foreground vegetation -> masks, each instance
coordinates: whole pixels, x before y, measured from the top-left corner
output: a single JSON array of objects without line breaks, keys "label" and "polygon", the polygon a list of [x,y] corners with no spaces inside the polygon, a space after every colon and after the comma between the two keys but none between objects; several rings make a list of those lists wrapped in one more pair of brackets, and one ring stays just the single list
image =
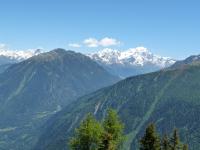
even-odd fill
[{"label": "foreground vegetation", "polygon": [[[122,149],[123,145],[124,142],[126,138],[125,137],[123,129],[124,129],[124,125],[120,120],[115,110],[109,109],[106,116],[104,120],[100,122],[96,120],[92,114],[88,114],[85,118],[81,123],[79,127],[75,130],[75,135],[70,140],[69,144],[71,149],[74,150],[118,150]],[[143,137],[141,138],[140,143],[140,150],[188,150],[188,146],[180,141],[177,129],[174,130],[172,135],[169,139],[169,135],[164,135],[161,139],[157,132],[154,124],[150,124],[146,129],[146,130]]]},{"label": "foreground vegetation", "polygon": [[124,126],[120,120],[116,112],[116,111],[110,109],[108,112],[107,116],[105,118],[101,123],[96,120],[91,114],[88,114],[86,118],[81,123],[79,128],[77,128],[75,132],[75,136],[70,140],[70,146],[72,150],[113,150],[120,149],[124,140],[124,136],[123,132]]},{"label": "foreground vegetation", "polygon": [[140,143],[140,150],[188,150],[188,146],[186,144],[182,144],[179,138],[178,132],[175,128],[172,135],[169,139],[168,135],[164,135],[161,139],[158,133],[157,134],[155,126],[154,124],[150,124],[146,129],[144,136],[141,138]]}]

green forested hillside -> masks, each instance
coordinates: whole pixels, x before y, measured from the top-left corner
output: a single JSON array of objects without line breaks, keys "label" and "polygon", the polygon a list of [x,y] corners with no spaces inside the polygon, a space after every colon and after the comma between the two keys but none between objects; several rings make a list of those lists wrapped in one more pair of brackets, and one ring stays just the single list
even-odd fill
[{"label": "green forested hillside", "polygon": [[56,50],[38,55],[19,63],[12,65],[0,75],[0,145],[0,149],[7,150],[13,149],[17,150],[30,149],[32,144],[35,142],[38,133],[38,129],[44,121],[70,103],[78,97],[113,83],[120,79],[111,75],[96,63],[91,60],[90,58],[78,53],[71,51],[66,51],[62,49],[56,49]]},{"label": "green forested hillside", "polygon": [[63,150],[68,149],[67,144],[66,144],[72,134],[74,129],[83,118],[86,113],[91,112],[98,118],[100,119],[104,117],[107,109],[111,107],[117,110],[120,117],[125,124],[125,131],[128,139],[124,145],[124,149],[136,150],[138,147],[138,140],[144,132],[144,128],[150,123],[153,122],[158,126],[158,131],[162,134],[171,132],[175,127],[179,129],[181,138],[183,142],[188,143],[191,150],[200,150],[200,75],[200,67],[199,63],[193,63],[177,69],[169,69],[125,79],[112,86],[99,90],[93,93],[78,99],[77,101],[70,105],[50,119],[46,124],[45,132],[42,133],[38,142],[34,150]]}]

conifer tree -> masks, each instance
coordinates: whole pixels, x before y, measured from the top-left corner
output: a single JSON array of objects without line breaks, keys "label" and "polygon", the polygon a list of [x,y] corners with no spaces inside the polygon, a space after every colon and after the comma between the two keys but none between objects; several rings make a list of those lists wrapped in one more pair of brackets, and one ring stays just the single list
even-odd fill
[{"label": "conifer tree", "polygon": [[98,150],[100,148],[102,140],[103,129],[100,123],[96,121],[94,117],[90,114],[88,114],[85,120],[82,121],[79,128],[77,128],[75,132],[75,136],[70,140],[70,143],[69,143],[72,150]]},{"label": "conifer tree", "polygon": [[147,128],[145,132],[145,134],[140,141],[140,150],[161,150],[161,144],[160,139],[156,131],[155,126],[154,124],[150,124]]},{"label": "conifer tree", "polygon": [[165,134],[162,140],[162,150],[170,150],[170,143],[167,135]]},{"label": "conifer tree", "polygon": [[160,141],[158,134],[156,132],[155,126],[152,124],[150,124],[146,129],[145,135],[144,136],[140,141],[140,150],[188,150],[188,145],[186,144],[182,144],[179,138],[178,131],[177,129],[174,130],[171,138],[169,139],[166,133],[165,135],[164,135],[161,142]]},{"label": "conifer tree", "polygon": [[118,150],[122,145],[122,141],[123,143],[124,137],[123,132],[124,126],[120,120],[118,116],[116,111],[112,109],[109,109],[105,118],[103,122],[104,133],[103,138],[102,150]]},{"label": "conifer tree", "polygon": [[188,150],[188,145],[186,144],[183,145],[183,150]]},{"label": "conifer tree", "polygon": [[75,136],[70,140],[69,144],[71,149],[74,150],[118,150],[120,149],[125,138],[124,137],[123,131],[124,127],[123,123],[121,122],[118,116],[116,111],[109,109],[105,118],[102,124],[99,123],[91,114],[87,115],[86,119],[83,120],[80,125],[75,131]]},{"label": "conifer tree", "polygon": [[171,146],[171,150],[180,150],[181,148],[181,144],[179,139],[178,130],[176,129],[174,129],[172,137],[170,140],[171,143],[170,148]]}]

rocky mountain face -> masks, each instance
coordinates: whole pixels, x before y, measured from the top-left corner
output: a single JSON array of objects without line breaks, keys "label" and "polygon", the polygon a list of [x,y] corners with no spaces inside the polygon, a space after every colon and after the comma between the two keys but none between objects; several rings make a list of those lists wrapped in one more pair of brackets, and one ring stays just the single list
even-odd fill
[{"label": "rocky mountain face", "polygon": [[57,49],[49,52],[36,55],[24,61],[12,65],[2,73],[0,75],[0,144],[0,149],[11,149],[20,150],[24,149],[28,150],[35,141],[35,138],[39,132],[38,128],[40,128],[44,121],[80,96],[87,94],[98,89],[112,84],[118,81],[119,78],[110,74],[99,65],[88,57],[72,51],[66,51],[62,49]]},{"label": "rocky mountain face", "polygon": [[[197,150],[200,146],[199,140],[200,134],[200,92],[200,61],[196,61],[194,66],[194,61],[197,57],[193,57],[192,61],[183,67],[177,67],[137,76],[128,78],[117,83],[109,87],[101,89],[95,92],[80,98],[75,102],[65,108],[60,112],[55,115],[46,123],[46,127],[36,145],[34,150],[68,150],[67,142],[72,135],[75,129],[86,114],[89,112],[93,113],[98,119],[104,118],[106,112],[109,107],[116,109],[122,120],[125,124],[125,132],[127,136],[127,140],[124,145],[124,149],[131,150],[137,150],[139,139],[143,133],[147,124],[154,122],[161,134],[172,132],[175,127],[179,129],[181,139],[185,142],[189,144],[190,150]],[[186,58],[182,63],[188,60]]]},{"label": "rocky mountain face", "polygon": [[147,73],[159,70],[170,66],[176,62],[172,59],[168,57],[163,57],[156,55],[152,54],[149,50],[143,47],[138,47],[136,48],[130,49],[125,51],[121,51],[110,49],[105,49],[101,51],[95,53],[89,54],[87,55],[90,57],[101,65],[107,70],[111,73],[122,77],[123,78],[135,75]]}]

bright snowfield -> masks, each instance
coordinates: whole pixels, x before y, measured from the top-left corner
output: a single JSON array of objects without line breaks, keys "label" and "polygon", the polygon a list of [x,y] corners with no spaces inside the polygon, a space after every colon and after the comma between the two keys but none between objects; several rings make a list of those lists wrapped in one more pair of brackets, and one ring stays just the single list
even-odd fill
[{"label": "bright snowfield", "polygon": [[35,50],[31,50],[33,49],[22,51],[23,50],[18,51],[8,50],[1,50],[0,48],[0,57],[3,57],[11,60],[20,61],[27,59],[35,55],[37,55],[41,53],[41,50],[37,49]]},{"label": "bright snowfield", "polygon": [[107,48],[95,53],[89,54],[88,56],[97,61],[102,63],[109,64],[119,64],[128,65],[126,64],[137,66],[143,66],[147,64],[153,64],[162,68],[169,66],[175,63],[175,60],[171,58],[167,57],[160,57],[162,56],[152,54],[147,48],[141,47],[135,47],[137,48],[133,48],[123,51],[116,50],[110,49]]},{"label": "bright snowfield", "polygon": [[116,50],[110,49],[105,49],[95,53],[94,53],[87,55],[103,66],[109,72],[122,78],[125,78],[131,76],[147,73],[156,71],[170,66],[175,63],[175,60],[171,58],[167,57],[162,57],[158,55],[152,54],[147,48],[141,47],[135,47],[137,48],[133,48],[123,51]]},{"label": "bright snowfield", "polygon": [[[152,53],[146,48],[142,47],[138,47],[134,48],[131,48],[127,50],[124,51],[112,49],[107,48],[93,53],[87,54],[89,57],[101,65],[108,71],[113,74],[122,78],[145,73],[156,71],[170,66],[175,63],[175,60],[171,58],[167,57],[163,57]],[[0,65],[5,64],[10,61],[14,62],[18,62],[29,58],[35,55],[37,55],[45,51],[38,49],[36,50],[17,51],[7,50],[0,50]]]}]

